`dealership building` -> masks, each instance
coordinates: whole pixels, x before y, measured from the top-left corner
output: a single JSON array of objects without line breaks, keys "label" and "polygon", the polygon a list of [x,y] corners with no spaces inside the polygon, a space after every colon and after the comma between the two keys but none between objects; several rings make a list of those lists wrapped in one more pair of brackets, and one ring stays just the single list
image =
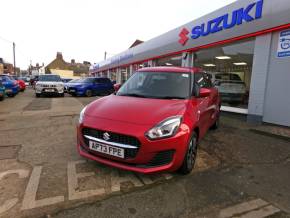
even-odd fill
[{"label": "dealership building", "polygon": [[[222,110],[232,112],[246,114],[249,122],[259,123],[264,122],[286,126],[290,126],[290,0],[239,0],[231,4],[209,14],[185,24],[148,41],[142,43],[104,61],[94,64],[90,70],[93,75],[108,77],[120,83],[124,82],[138,69],[150,66],[169,66],[200,67],[210,74],[214,84],[223,95]],[[234,98],[238,96],[242,98]]]}]

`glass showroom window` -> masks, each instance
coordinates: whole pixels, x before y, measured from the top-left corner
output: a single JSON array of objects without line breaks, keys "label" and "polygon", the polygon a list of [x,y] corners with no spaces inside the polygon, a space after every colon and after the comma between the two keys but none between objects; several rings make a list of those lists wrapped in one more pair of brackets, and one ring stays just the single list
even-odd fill
[{"label": "glass showroom window", "polygon": [[254,39],[250,40],[242,41],[224,46],[203,50],[196,52],[195,55],[194,66],[202,68],[211,75],[212,82],[218,89],[220,93],[222,100],[222,105],[230,107],[236,107],[244,109],[248,109],[248,102],[251,79],[252,71],[254,48]]},{"label": "glass showroom window", "polygon": [[110,74],[109,72],[110,77],[108,77],[112,80],[110,81],[116,81],[116,69],[110,69]]},{"label": "glass showroom window", "polygon": [[124,67],[126,68],[120,68],[121,76],[121,83],[123,84],[129,77],[129,69],[130,71],[129,67]]},{"label": "glass showroom window", "polygon": [[178,54],[180,55],[169,56],[161,58],[156,60],[156,66],[182,66],[182,54]]}]

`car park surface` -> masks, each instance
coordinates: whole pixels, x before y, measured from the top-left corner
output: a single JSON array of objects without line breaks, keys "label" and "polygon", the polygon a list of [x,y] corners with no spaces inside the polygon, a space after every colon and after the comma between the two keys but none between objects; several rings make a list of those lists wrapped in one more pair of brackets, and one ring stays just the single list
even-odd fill
[{"label": "car park surface", "polygon": [[[80,157],[76,148],[75,130],[79,118],[79,114],[83,107],[101,97],[82,97],[74,98],[66,94],[65,98],[34,98],[34,89],[28,88],[26,92],[1,102],[0,113],[0,217],[12,217],[56,217],[60,218],[69,217],[156,217],[156,213],[162,217],[225,217],[238,217],[235,213],[228,212],[238,210],[243,214],[269,214],[276,218],[288,218],[287,213],[290,213],[289,200],[289,156],[290,150],[288,141],[273,137],[257,134],[248,130],[254,127],[245,123],[243,116],[222,114],[221,125],[217,131],[209,131],[200,143],[195,167],[191,174],[184,177],[175,173],[163,173],[148,175],[119,170]],[[257,202],[266,206],[257,207]]]},{"label": "car park surface", "polygon": [[[147,176],[119,170],[86,160],[79,156],[76,146],[75,130],[80,111],[84,106],[101,97],[81,97],[75,98],[68,95],[63,98],[34,98],[34,90],[29,88],[25,93],[21,93],[15,98],[4,101],[0,108],[0,185],[1,189],[0,200],[0,215],[7,217],[37,217],[58,210],[59,208],[76,206],[80,203],[87,203],[106,198],[125,191],[132,191],[173,179],[175,174],[159,174],[152,176]],[[217,165],[218,161],[200,149],[194,172],[202,171]],[[11,111],[12,106],[15,110]]]}]

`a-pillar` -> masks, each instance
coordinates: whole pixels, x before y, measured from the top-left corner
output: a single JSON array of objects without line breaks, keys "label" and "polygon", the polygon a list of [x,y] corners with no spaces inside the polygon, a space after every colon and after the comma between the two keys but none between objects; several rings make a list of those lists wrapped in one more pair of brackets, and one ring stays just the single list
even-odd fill
[{"label": "a-pillar", "polygon": [[121,84],[122,83],[121,70],[120,68],[117,68],[116,73],[116,83],[120,83]]},{"label": "a-pillar", "polygon": [[182,55],[182,67],[194,67],[194,53],[190,52],[183,52]]}]

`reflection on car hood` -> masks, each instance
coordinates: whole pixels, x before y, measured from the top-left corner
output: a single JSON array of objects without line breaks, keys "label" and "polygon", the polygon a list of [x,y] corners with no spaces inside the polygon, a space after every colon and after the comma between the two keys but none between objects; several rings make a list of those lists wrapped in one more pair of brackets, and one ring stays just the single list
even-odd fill
[{"label": "reflection on car hood", "polygon": [[88,83],[67,83],[66,86],[71,87],[77,87],[85,85],[88,85]]},{"label": "reflection on car hood", "polygon": [[138,124],[143,125],[154,125],[169,117],[184,114],[188,100],[166,100],[143,98],[138,98],[134,97],[122,96],[111,95],[106,97],[99,99],[91,103],[88,107],[85,113],[88,116],[96,117],[118,121]]}]

